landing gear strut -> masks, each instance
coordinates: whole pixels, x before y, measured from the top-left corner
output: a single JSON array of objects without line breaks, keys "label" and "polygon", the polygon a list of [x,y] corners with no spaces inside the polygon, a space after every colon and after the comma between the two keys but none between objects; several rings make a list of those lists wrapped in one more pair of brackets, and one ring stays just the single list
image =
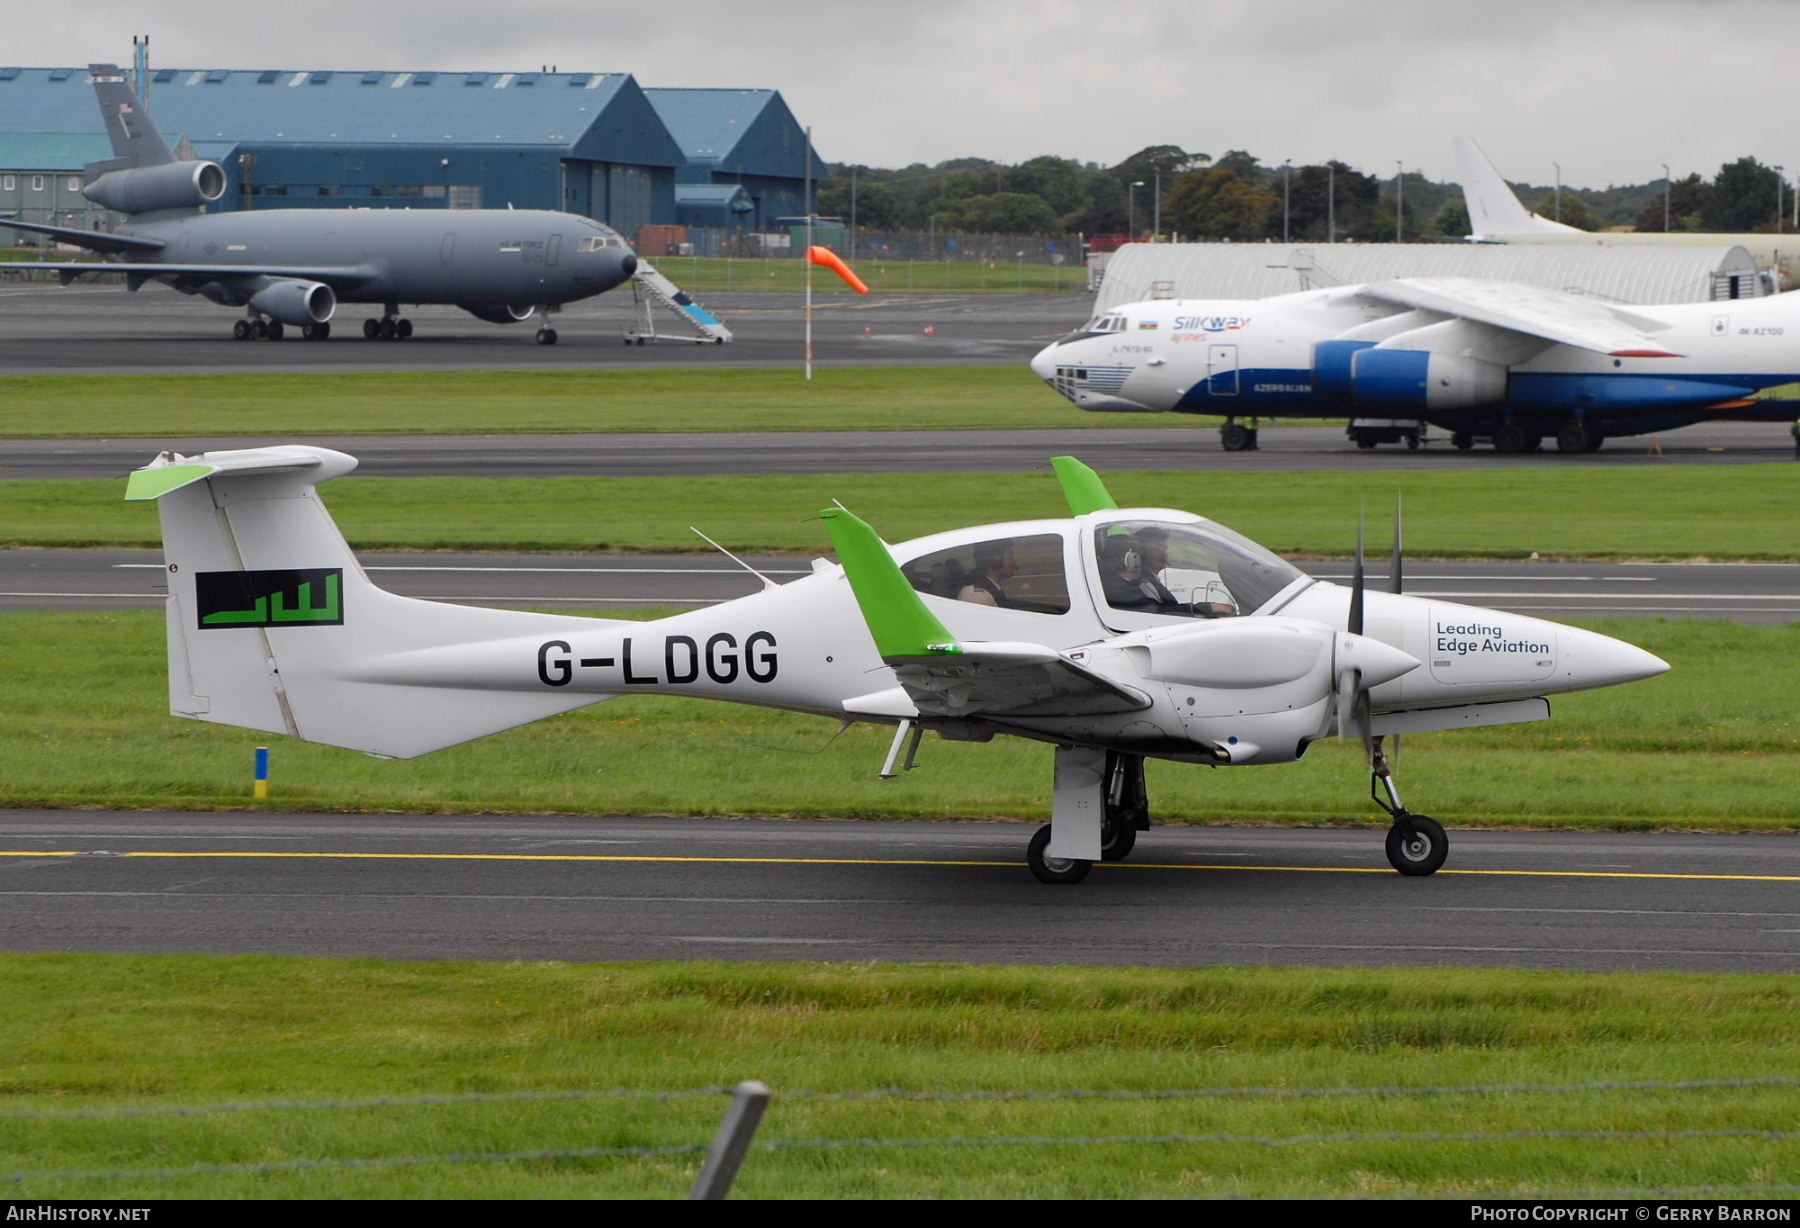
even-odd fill
[{"label": "landing gear strut", "polygon": [[1434,873],[1445,863],[1448,850],[1447,836],[1441,824],[1428,816],[1411,814],[1403,805],[1393,781],[1391,769],[1382,746],[1383,737],[1372,737],[1369,743],[1372,799],[1395,820],[1386,837],[1386,852],[1391,864],[1400,874],[1408,876],[1426,876]]}]

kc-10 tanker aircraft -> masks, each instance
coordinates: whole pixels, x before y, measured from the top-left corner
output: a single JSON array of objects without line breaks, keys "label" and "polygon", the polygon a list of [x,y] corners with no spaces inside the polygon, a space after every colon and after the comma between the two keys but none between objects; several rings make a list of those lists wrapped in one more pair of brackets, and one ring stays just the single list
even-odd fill
[{"label": "kc-10 tanker aircraft", "polygon": [[1070,510],[1068,517],[963,528],[889,546],[842,506],[820,513],[841,562],[815,561],[812,575],[708,608],[644,623],[477,608],[399,597],[371,584],[317,495],[317,484],[353,470],[355,458],[322,447],[290,445],[159,457],[130,477],[126,498],[159,501],[168,575],[167,628],[171,712],[179,716],[280,733],[387,757],[411,757],[619,696],[673,693],[894,726],[883,776],[913,765],[924,729],[950,740],[985,742],[1002,733],[1051,744],[1054,763],[1052,820],[1029,841],[1028,866],[1045,883],[1079,882],[1095,861],[1125,858],[1150,820],[1143,768],[1146,757],[1219,767],[1293,763],[1322,737],[1360,738],[1369,756],[1373,800],[1393,818],[1386,853],[1401,874],[1432,874],[1447,856],[1443,826],[1403,806],[1383,744],[1396,734],[1533,721],[1549,716],[1548,695],[1650,678],[1668,666],[1632,644],[1525,615],[1363,588],[1359,542],[1356,582],[1348,588],[1313,579],[1250,540],[1196,514],[1160,508],[1119,508],[1095,472],[1068,456],[1053,460]]},{"label": "kc-10 tanker aircraft", "polygon": [[42,234],[101,253],[105,263],[11,262],[0,268],[56,270],[65,284],[87,274],[122,274],[133,291],[150,279],[245,312],[232,333],[238,339],[279,339],[288,325],[310,340],[326,340],[339,302],[383,304],[383,315],[364,320],[363,335],[370,339],[403,339],[412,335],[412,323],[400,314],[401,304],[449,304],[494,324],[539,318],[538,344],[556,343],[549,312],[621,285],[636,273],[637,258],[617,232],[582,215],[540,210],[268,209],[209,214],[203,209],[225,193],[225,172],[212,161],[178,161],[115,65],[89,67],[115,158],[85,167],[83,195],[128,218],[112,233],[15,220],[0,220],[0,226]]},{"label": "kc-10 tanker aircraft", "polygon": [[1593,452],[1609,437],[1661,431],[1710,420],[1792,421],[1796,402],[1752,399],[1756,392],[1800,380],[1800,295],[1673,305],[1623,307],[1567,293],[1481,279],[1415,278],[1307,291],[1255,300],[1147,300],[1114,308],[1045,348],[1032,360],[1032,371],[1080,408],[1099,411],[1176,411],[1226,416],[1222,439],[1227,451],[1251,447],[1250,429],[1237,420],[1259,416],[1416,418],[1450,431],[1461,449],[1486,435],[1501,453],[1533,451],[1549,436],[1563,452]]}]

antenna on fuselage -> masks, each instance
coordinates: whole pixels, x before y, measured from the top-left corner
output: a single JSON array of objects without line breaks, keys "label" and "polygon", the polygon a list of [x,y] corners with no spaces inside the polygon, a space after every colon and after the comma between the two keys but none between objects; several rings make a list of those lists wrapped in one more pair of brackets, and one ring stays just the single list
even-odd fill
[{"label": "antenna on fuselage", "polygon": [[732,553],[696,527],[690,525],[690,529],[715,549],[761,581],[765,589],[772,589],[778,586],[772,579]]}]

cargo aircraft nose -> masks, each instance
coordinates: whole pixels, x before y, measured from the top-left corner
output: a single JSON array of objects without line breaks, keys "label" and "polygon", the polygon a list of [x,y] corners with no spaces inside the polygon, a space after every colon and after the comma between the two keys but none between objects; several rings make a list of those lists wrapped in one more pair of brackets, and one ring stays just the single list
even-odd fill
[{"label": "cargo aircraft nose", "polygon": [[1052,380],[1055,374],[1056,366],[1055,351],[1058,345],[1052,344],[1039,351],[1030,362],[1030,367],[1034,374],[1044,381],[1048,382]]}]

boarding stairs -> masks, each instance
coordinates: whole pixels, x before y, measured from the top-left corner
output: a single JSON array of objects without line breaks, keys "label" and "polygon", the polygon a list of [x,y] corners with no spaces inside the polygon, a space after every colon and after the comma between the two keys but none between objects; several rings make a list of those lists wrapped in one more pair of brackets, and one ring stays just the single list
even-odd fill
[{"label": "boarding stairs", "polygon": [[[638,325],[624,333],[625,344],[644,344],[648,339],[721,344],[731,342],[733,335],[729,328],[683,291],[640,255],[632,284]],[[660,333],[656,330],[654,310],[658,306],[667,309],[687,324],[690,331],[682,334]]]}]

